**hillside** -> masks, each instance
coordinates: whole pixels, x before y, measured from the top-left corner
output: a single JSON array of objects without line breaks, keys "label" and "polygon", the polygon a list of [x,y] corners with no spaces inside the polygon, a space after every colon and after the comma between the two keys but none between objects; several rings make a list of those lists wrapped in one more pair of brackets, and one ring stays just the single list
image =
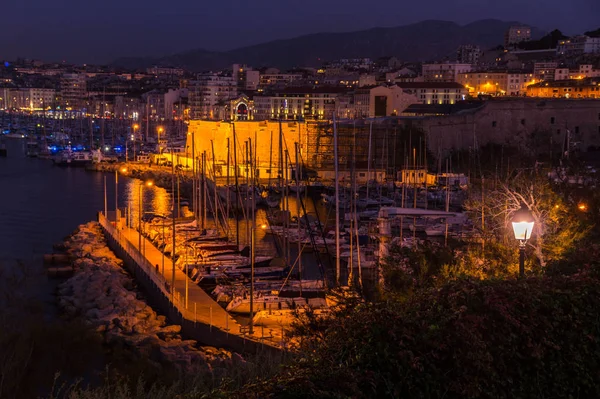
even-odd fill
[{"label": "hillside", "polygon": [[[519,24],[518,22],[506,22],[492,19],[477,21],[463,26],[447,21],[430,20],[403,26],[388,28],[376,28],[360,31],[340,33],[321,33],[306,35],[290,39],[278,40],[223,52],[214,52],[200,49],[158,58],[121,58],[113,62],[113,65],[130,68],[141,68],[153,65],[178,66],[194,71],[215,70],[229,67],[234,63],[245,63],[254,67],[271,66],[282,68],[289,68],[297,66],[317,66],[324,62],[341,58],[368,57],[374,59],[384,56],[393,56],[406,61],[430,61],[452,55],[460,44],[475,44],[487,48],[503,43],[504,32],[512,25]],[[539,38],[544,33],[532,27],[533,38]]]}]

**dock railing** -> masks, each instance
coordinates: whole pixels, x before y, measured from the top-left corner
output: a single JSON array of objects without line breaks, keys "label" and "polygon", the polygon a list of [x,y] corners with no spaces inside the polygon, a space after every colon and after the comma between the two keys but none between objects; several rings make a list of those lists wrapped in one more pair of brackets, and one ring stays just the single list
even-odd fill
[{"label": "dock railing", "polygon": [[[240,325],[223,310],[219,315],[215,315],[217,308],[222,309],[215,301],[215,312],[213,312],[213,305],[204,305],[193,302],[188,302],[188,309],[185,305],[185,294],[176,289],[148,260],[122,233],[121,229],[117,228],[118,223],[112,222],[105,217],[102,212],[98,212],[98,221],[111,240],[137,265],[143,274],[143,278],[149,279],[165,299],[175,308],[182,320],[171,320],[175,322],[184,322],[184,318],[195,325],[201,323],[209,326],[210,333],[218,329],[227,335],[237,336],[245,340],[283,350],[289,346],[282,337],[281,342],[270,341],[263,331],[262,337],[249,335],[247,329]],[[144,245],[151,245],[150,242]]]}]

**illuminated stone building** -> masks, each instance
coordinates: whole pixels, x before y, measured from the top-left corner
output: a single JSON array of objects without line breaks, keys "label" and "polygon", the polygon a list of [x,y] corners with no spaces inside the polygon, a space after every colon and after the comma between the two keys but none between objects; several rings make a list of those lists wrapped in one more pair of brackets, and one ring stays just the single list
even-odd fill
[{"label": "illuminated stone building", "polygon": [[560,98],[587,98],[600,99],[600,78],[585,78],[583,79],[576,79],[546,82],[541,82],[527,87],[527,95],[533,97]]}]

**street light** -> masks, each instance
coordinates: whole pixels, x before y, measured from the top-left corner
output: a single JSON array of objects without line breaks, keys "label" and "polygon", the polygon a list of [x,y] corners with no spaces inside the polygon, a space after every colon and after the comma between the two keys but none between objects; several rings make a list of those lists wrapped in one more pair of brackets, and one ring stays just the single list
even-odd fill
[{"label": "street light", "polygon": [[524,268],[525,250],[526,242],[530,239],[534,226],[534,219],[530,210],[524,205],[522,205],[521,209],[515,212],[512,219],[512,226],[515,237],[519,242],[519,250],[520,254],[519,261],[519,276],[524,277]]},{"label": "street light", "polygon": [[164,128],[161,126],[160,125],[157,129],[158,134],[157,137],[158,151],[160,155],[161,152],[160,139],[160,135],[164,132]]},{"label": "street light", "polygon": [[132,139],[133,143],[133,153],[134,159],[133,158],[134,163],[136,161],[135,146],[136,134],[136,130],[139,129],[139,125],[137,124],[135,124],[132,126],[133,130],[133,135]]},{"label": "street light", "polygon": [[139,186],[139,204],[138,227],[138,238],[139,236],[138,245],[138,249],[145,257],[145,250],[143,254],[142,251],[142,223],[143,201],[143,190],[144,185],[150,187],[154,184],[150,180],[145,182]]},{"label": "street light", "polygon": [[[118,175],[119,169],[115,169],[115,224],[120,219],[118,216]],[[124,167],[120,169],[120,173],[125,173],[128,169]]]}]

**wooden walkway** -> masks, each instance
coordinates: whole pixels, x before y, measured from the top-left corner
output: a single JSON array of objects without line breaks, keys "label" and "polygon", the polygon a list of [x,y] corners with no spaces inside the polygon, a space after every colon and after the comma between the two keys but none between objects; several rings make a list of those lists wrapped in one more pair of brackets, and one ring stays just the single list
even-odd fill
[{"label": "wooden walkway", "polygon": [[[149,240],[142,236],[141,252],[139,248],[139,235],[137,231],[128,227],[117,228],[100,213],[99,221],[106,233],[110,235],[139,267],[146,277],[153,281],[155,285],[179,312],[183,318],[190,322],[209,326],[215,333],[219,330],[228,334],[283,350],[290,344],[283,336],[283,328],[274,328],[256,327],[253,334],[249,334],[247,326],[243,326],[234,319],[207,293],[190,279],[179,268],[175,267],[175,282],[173,286],[173,263],[169,257],[164,256],[164,272],[162,267],[163,255]],[[185,294],[187,289],[188,298],[186,307]]]},{"label": "wooden walkway", "polygon": [[[173,264],[170,258],[166,256],[164,258],[164,272],[162,269],[162,261],[163,257],[162,252],[155,247],[149,240],[142,236],[142,251],[140,251],[151,265],[158,266],[158,270],[154,269],[157,273],[163,277],[168,286],[174,288],[171,292],[173,293],[173,300],[176,300],[187,312],[188,317],[193,314],[194,321],[200,321],[209,324],[218,328],[236,333],[240,333],[240,325],[215,301],[202,289],[190,279],[179,268],[175,267],[174,286],[172,286],[173,276]],[[136,230],[126,227],[121,230],[122,237],[128,240],[136,249],[139,244],[139,234]],[[185,294],[187,289],[188,294],[186,307]]]}]

